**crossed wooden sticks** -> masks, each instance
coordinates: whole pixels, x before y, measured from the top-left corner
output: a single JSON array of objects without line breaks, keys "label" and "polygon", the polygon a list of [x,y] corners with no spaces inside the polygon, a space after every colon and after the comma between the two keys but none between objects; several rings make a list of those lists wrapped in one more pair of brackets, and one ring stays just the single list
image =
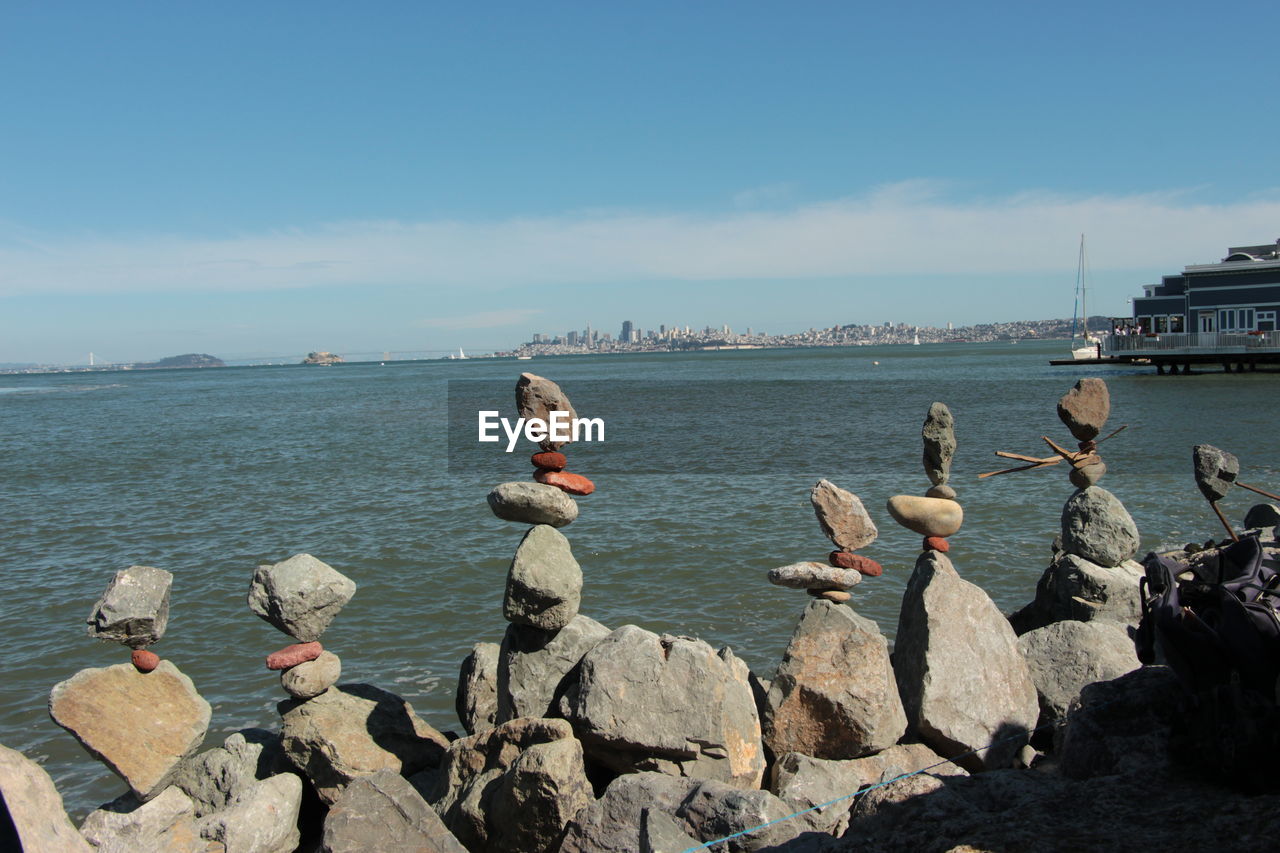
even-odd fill
[{"label": "crossed wooden sticks", "polygon": [[1086,442],[1080,451],[1069,451],[1045,436],[1040,437],[1054,452],[1055,456],[1040,458],[1004,451],[995,451],[995,456],[1026,462],[1030,464],[979,474],[977,479],[983,479],[1004,474],[1053,466],[1065,460],[1074,467],[1079,468],[1100,461],[1095,451],[1097,445],[1115,436],[1127,428],[1127,424],[1118,428],[1103,438],[1093,442]]}]

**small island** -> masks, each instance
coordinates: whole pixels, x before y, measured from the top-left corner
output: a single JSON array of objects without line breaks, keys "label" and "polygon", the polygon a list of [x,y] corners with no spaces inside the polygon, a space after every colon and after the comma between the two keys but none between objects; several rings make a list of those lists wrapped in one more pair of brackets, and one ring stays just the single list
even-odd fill
[{"label": "small island", "polygon": [[305,357],[301,363],[307,365],[329,365],[343,363],[344,359],[339,355],[325,351],[319,351],[315,352],[311,352]]},{"label": "small island", "polygon": [[222,367],[226,366],[223,360],[209,354],[191,353],[164,358],[156,362],[136,363],[132,365],[132,369],[164,369],[187,368]]}]

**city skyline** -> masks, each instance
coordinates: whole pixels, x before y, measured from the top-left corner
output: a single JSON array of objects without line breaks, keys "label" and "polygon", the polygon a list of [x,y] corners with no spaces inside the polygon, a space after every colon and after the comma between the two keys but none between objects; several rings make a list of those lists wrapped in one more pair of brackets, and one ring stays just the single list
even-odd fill
[{"label": "city skyline", "polygon": [[[1004,1],[867,8],[803,0],[786,8],[750,0],[725,8],[658,1],[638,7],[558,2],[493,11],[392,1],[371,10],[334,2],[265,7],[236,0],[215,7],[111,7],[78,0],[55,6],[23,5],[7,11],[0,71],[11,81],[0,155],[11,166],[0,179],[0,362],[140,361],[177,352],[502,350],[566,315],[627,318],[644,330],[670,322],[799,333],[823,318],[891,318],[932,326],[1070,315],[1079,235],[1087,234],[1093,264],[1091,309],[1120,316],[1143,286],[1188,264],[1217,261],[1223,246],[1265,243],[1280,237],[1280,190],[1268,178],[1280,116],[1260,107],[1235,120],[1236,98],[1251,104],[1280,65],[1270,43],[1280,9],[1257,1],[1203,7],[1087,2],[1067,10]],[[1196,48],[1166,60],[1160,47],[1185,44]]]}]

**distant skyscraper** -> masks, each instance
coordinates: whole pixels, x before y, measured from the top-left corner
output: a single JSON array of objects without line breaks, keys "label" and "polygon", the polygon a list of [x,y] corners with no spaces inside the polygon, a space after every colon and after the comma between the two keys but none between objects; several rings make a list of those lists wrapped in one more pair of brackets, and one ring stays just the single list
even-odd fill
[{"label": "distant skyscraper", "polygon": [[567,340],[569,346],[577,346],[579,341],[579,334],[577,330],[568,331]]},{"label": "distant skyscraper", "polygon": [[620,341],[629,342],[632,340],[633,323],[629,320],[623,321],[619,338]]}]

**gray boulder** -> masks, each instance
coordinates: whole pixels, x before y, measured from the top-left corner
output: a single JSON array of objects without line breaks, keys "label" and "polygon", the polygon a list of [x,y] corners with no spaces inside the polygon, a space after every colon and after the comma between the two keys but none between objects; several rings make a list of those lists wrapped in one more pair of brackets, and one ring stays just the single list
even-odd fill
[{"label": "gray boulder", "polygon": [[[673,819],[678,807],[697,783],[693,780],[656,772],[642,772],[621,775],[611,782],[602,796],[582,809],[568,824],[559,853],[632,853],[641,848],[640,833],[642,818],[646,810],[652,813],[659,812]],[[675,821],[679,829],[688,832],[683,821]]]},{"label": "gray boulder", "polygon": [[1111,492],[1096,486],[1077,491],[1066,503],[1061,516],[1062,541],[1064,550],[1103,567],[1115,567],[1134,557],[1140,544],[1138,531],[1131,517],[1121,502]]},{"label": "gray boulder", "polygon": [[1270,503],[1261,503],[1251,507],[1246,514],[1243,521],[1243,526],[1247,529],[1256,529],[1273,528],[1280,524],[1280,506]]},{"label": "gray boulder", "polygon": [[498,655],[496,678],[496,710],[495,721],[499,723],[520,717],[547,717],[567,690],[579,662],[588,651],[610,634],[609,629],[589,617],[578,615],[562,629],[553,633],[521,625],[508,625]]},{"label": "gray boulder", "polygon": [[699,842],[687,833],[676,820],[660,810],[646,808],[641,811],[639,830],[639,853],[683,853],[701,846]]},{"label": "gray boulder", "polygon": [[860,616],[848,607],[817,599],[805,607],[768,692],[762,727],[764,742],[776,756],[795,751],[826,760],[856,758],[894,745],[906,730],[907,721],[888,654],[887,642],[873,621]]},{"label": "gray boulder", "polygon": [[132,566],[127,569],[118,571],[99,600],[95,604],[87,622],[87,630],[90,635],[100,639],[116,641],[135,649],[142,648],[159,640],[165,634],[169,613],[170,591],[173,575],[166,570],[145,566]]},{"label": "gray boulder", "polygon": [[35,762],[14,750],[0,745],[0,843],[7,837],[3,828],[6,823],[10,826],[19,850],[44,851],[51,853],[88,853],[91,849],[65,813],[62,799],[47,772]]},{"label": "gray boulder", "polygon": [[782,844],[795,837],[806,828],[802,822],[783,820],[794,811],[778,798],[765,790],[745,790],[713,780],[702,780],[693,787],[677,807],[674,817],[683,822],[689,834],[705,843],[724,839],[729,851],[755,851]]},{"label": "gray boulder", "polygon": [[248,605],[254,613],[281,631],[302,642],[312,642],[318,640],[330,623],[356,592],[356,583],[309,554],[300,554],[276,564],[259,566],[254,575],[248,595]]},{"label": "gray boulder", "polygon": [[519,850],[534,853],[557,850],[567,822],[596,799],[586,775],[581,744],[572,737],[534,745],[523,750],[503,776],[493,795],[488,816],[490,849],[497,851]]},{"label": "gray boulder", "polygon": [[[552,411],[568,412],[568,419],[575,419],[577,415],[567,396],[559,386],[551,380],[529,373],[522,373],[516,385],[515,394],[517,410],[521,418],[548,421]],[[558,450],[569,442],[553,441],[549,438],[540,442],[539,446],[544,450]]]},{"label": "gray boulder", "polygon": [[226,807],[239,798],[258,781],[265,779],[282,769],[285,761],[279,735],[264,729],[246,729],[228,736],[222,746],[209,749],[182,762],[171,782],[192,800],[196,817],[201,818]]},{"label": "gray boulder", "polygon": [[445,737],[417,716],[411,706],[400,697],[367,684],[337,685],[309,701],[289,700],[277,705],[282,717],[282,746],[287,757],[300,772],[312,781],[321,799],[331,804],[343,788],[354,779],[388,768],[407,776],[438,763],[449,743]]},{"label": "gray boulder", "polygon": [[477,643],[461,664],[455,703],[455,707],[460,721],[468,734],[475,734],[493,727],[496,723],[497,705],[499,645],[495,643]]},{"label": "gray boulder", "polygon": [[1139,583],[1144,574],[1140,563],[1130,560],[1113,567],[1104,567],[1072,554],[1060,552],[1038,580],[1035,599],[1026,607],[1009,618],[1018,635],[1059,621],[1070,620],[1083,622],[1108,621],[1136,627],[1141,617],[1141,601]]},{"label": "gray boulder", "polygon": [[446,828],[437,814],[403,777],[391,770],[384,770],[355,780],[346,787],[330,807],[324,822],[322,853],[362,853],[371,849],[394,851],[421,851],[425,853],[467,853],[465,849]]},{"label": "gray boulder", "polygon": [[1099,435],[1110,414],[1109,392],[1104,381],[1098,378],[1083,378],[1058,401],[1057,410],[1059,418],[1068,428],[1076,439],[1081,442],[1093,440]]},{"label": "gray boulder", "polygon": [[1208,444],[1200,444],[1193,448],[1194,475],[1198,487],[1206,499],[1216,503],[1224,498],[1237,478],[1239,471],[1239,459],[1232,454]]},{"label": "gray boulder", "polygon": [[1018,646],[1026,660],[1039,697],[1042,724],[1064,719],[1068,709],[1086,685],[1099,681],[1111,680],[1140,667],[1133,641],[1123,627],[1113,622],[1081,622],[1068,620],[1058,622],[1022,635],[1018,640]]},{"label": "gray boulder", "polygon": [[923,740],[947,758],[978,749],[983,751],[957,760],[970,771],[1010,766],[1026,742],[1039,714],[1037,693],[1011,627],[983,590],[961,579],[945,555],[930,550],[919,557],[904,593],[894,655],[897,682],[907,716]]},{"label": "gray boulder", "polygon": [[1081,779],[1121,773],[1153,774],[1168,769],[1173,761],[1170,738],[1185,690],[1171,670],[1162,666],[1146,666],[1115,679],[1086,685],[1069,711],[1058,749],[1062,774],[1070,778]]},{"label": "gray boulder", "polygon": [[926,474],[934,485],[944,485],[948,482],[951,464],[957,445],[955,436],[953,415],[945,404],[935,401],[930,407],[922,429],[922,436],[924,448],[923,461]]},{"label": "gray boulder", "polygon": [[229,806],[202,819],[198,825],[202,839],[221,844],[226,853],[292,853],[300,843],[298,821],[302,796],[302,780],[294,773],[282,773],[253,783],[246,789]]},{"label": "gray boulder", "polygon": [[494,515],[501,519],[532,525],[545,524],[557,528],[566,526],[577,518],[579,511],[578,504],[567,494],[557,487],[533,482],[514,481],[497,485],[487,496],[487,501]]},{"label": "gray boulder", "polygon": [[[142,851],[173,851],[177,853],[205,853],[208,844],[199,836],[192,801],[176,787],[167,787],[149,802],[141,803],[133,794],[126,794],[90,813],[81,825],[81,834],[96,853],[138,853]],[[45,848],[27,848],[40,851]]]},{"label": "gray boulder", "polygon": [[580,567],[574,558],[567,538],[552,526],[540,524],[529,529],[518,547],[510,566],[506,584],[503,613],[508,621],[548,631],[557,631],[578,615],[583,578]]},{"label": "gray boulder", "polygon": [[759,787],[765,765],[758,715],[752,695],[747,667],[726,648],[717,653],[703,641],[655,634],[630,624],[616,630],[586,653],[580,664],[579,680],[569,687],[561,706],[592,760],[623,774],[653,769],[696,778],[716,779],[747,789]]},{"label": "gray boulder", "polygon": [[822,479],[811,490],[810,497],[817,519],[824,533],[837,548],[850,551],[865,547],[875,541],[879,532],[860,499],[852,493],[840,488],[826,479]]}]

